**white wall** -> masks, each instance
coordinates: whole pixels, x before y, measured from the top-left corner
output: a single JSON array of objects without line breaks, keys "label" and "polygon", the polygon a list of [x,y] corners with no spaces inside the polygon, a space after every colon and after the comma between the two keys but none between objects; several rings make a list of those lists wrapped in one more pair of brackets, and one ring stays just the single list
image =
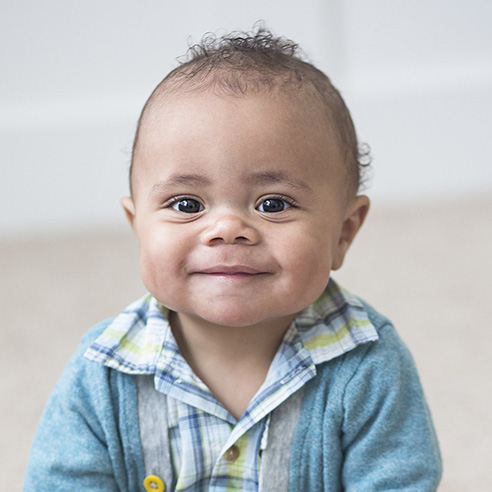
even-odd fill
[{"label": "white wall", "polygon": [[410,2],[403,0],[352,0],[344,4],[346,77],[346,97],[353,110],[361,137],[371,143],[375,159],[375,177],[372,190],[375,197],[410,200],[422,197],[428,198],[476,192],[492,192],[492,148],[491,144],[492,118],[492,3],[488,0],[419,0]]},{"label": "white wall", "polygon": [[126,177],[134,128],[142,104],[156,83],[175,65],[174,59],[185,51],[190,34],[195,42],[206,32],[249,28],[260,18],[275,31],[298,41],[314,62],[327,72],[345,95],[362,139],[373,146],[375,174],[370,193],[374,201],[401,200],[492,190],[492,154],[489,136],[492,124],[492,3],[487,0],[349,0],[264,1],[232,2],[223,0],[178,2],[150,0],[143,2],[125,0],[53,1],[11,0],[2,4],[0,38],[3,48],[0,57],[0,233],[4,236],[83,227],[118,227],[124,223],[118,200],[127,190]]}]

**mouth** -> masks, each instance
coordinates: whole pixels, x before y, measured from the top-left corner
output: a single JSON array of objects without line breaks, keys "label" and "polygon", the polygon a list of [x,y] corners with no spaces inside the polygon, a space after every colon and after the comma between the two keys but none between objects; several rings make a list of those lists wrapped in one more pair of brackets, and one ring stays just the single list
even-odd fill
[{"label": "mouth", "polygon": [[244,265],[218,265],[200,270],[196,273],[200,274],[219,277],[232,278],[243,278],[262,275],[269,273],[252,267]]}]

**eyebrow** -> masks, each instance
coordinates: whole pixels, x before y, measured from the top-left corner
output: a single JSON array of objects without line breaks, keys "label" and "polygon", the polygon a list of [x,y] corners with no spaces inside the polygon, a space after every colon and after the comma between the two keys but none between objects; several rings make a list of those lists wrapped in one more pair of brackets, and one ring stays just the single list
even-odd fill
[{"label": "eyebrow", "polygon": [[[304,181],[280,171],[265,171],[249,174],[246,179],[247,184],[262,185],[267,185],[277,183],[286,184],[292,188],[301,190],[313,194],[312,188]],[[191,173],[189,174],[177,174],[171,175],[168,179],[160,181],[152,186],[151,193],[158,193],[174,186],[184,186],[211,185],[211,180],[205,176],[200,174]]]},{"label": "eyebrow", "polygon": [[202,175],[198,174],[173,174],[168,179],[158,182],[152,186],[151,193],[157,193],[170,187],[177,186],[185,186],[208,185],[212,182],[206,177]]},{"label": "eyebrow", "polygon": [[286,184],[291,187],[297,189],[313,193],[312,189],[308,184],[301,180],[285,173],[280,171],[266,171],[251,174],[247,179],[247,182],[260,185],[265,184],[281,183]]}]

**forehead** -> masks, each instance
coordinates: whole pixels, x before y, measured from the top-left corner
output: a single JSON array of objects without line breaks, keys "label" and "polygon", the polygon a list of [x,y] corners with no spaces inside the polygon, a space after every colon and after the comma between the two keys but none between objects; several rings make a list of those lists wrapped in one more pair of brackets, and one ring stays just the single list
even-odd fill
[{"label": "forehead", "polygon": [[[219,87],[204,87],[192,85],[175,89],[163,87],[161,91],[156,93],[150,100],[142,123],[150,122],[146,129],[152,131],[152,123],[170,123],[177,117],[193,111],[197,115],[204,112],[202,108],[212,112],[218,123],[220,118],[227,117],[233,122],[235,113],[240,113],[244,116],[255,115],[259,126],[264,118],[270,119],[275,118],[275,123],[284,122],[293,128],[300,128],[300,124],[317,119],[318,123],[326,125],[324,130],[331,133],[331,122],[327,112],[321,107],[320,100],[313,91],[301,88],[293,89],[291,85],[277,85],[261,90],[249,90],[245,93],[226,91]],[[261,109],[268,108],[266,112]]]},{"label": "forehead", "polygon": [[196,173],[204,169],[221,172],[218,162],[228,161],[231,166],[246,168],[265,167],[265,171],[274,168],[282,172],[291,168],[291,174],[323,174],[329,170],[331,175],[342,172],[340,152],[328,118],[310,96],[300,92],[294,93],[275,91],[242,95],[218,95],[209,90],[189,93],[165,94],[151,102],[141,123],[138,142],[135,149],[133,182],[134,186],[153,174],[162,174],[176,166]]}]

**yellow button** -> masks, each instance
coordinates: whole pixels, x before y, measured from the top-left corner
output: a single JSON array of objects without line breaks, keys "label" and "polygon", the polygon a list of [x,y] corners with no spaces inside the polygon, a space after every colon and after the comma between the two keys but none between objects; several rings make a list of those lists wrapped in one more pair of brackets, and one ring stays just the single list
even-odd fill
[{"label": "yellow button", "polygon": [[223,457],[226,461],[231,462],[235,461],[239,456],[240,452],[239,447],[235,445],[233,445],[224,453]]},{"label": "yellow button", "polygon": [[149,492],[164,492],[165,488],[165,485],[161,478],[157,476],[153,475],[148,475],[144,480],[144,486],[146,491]]}]

